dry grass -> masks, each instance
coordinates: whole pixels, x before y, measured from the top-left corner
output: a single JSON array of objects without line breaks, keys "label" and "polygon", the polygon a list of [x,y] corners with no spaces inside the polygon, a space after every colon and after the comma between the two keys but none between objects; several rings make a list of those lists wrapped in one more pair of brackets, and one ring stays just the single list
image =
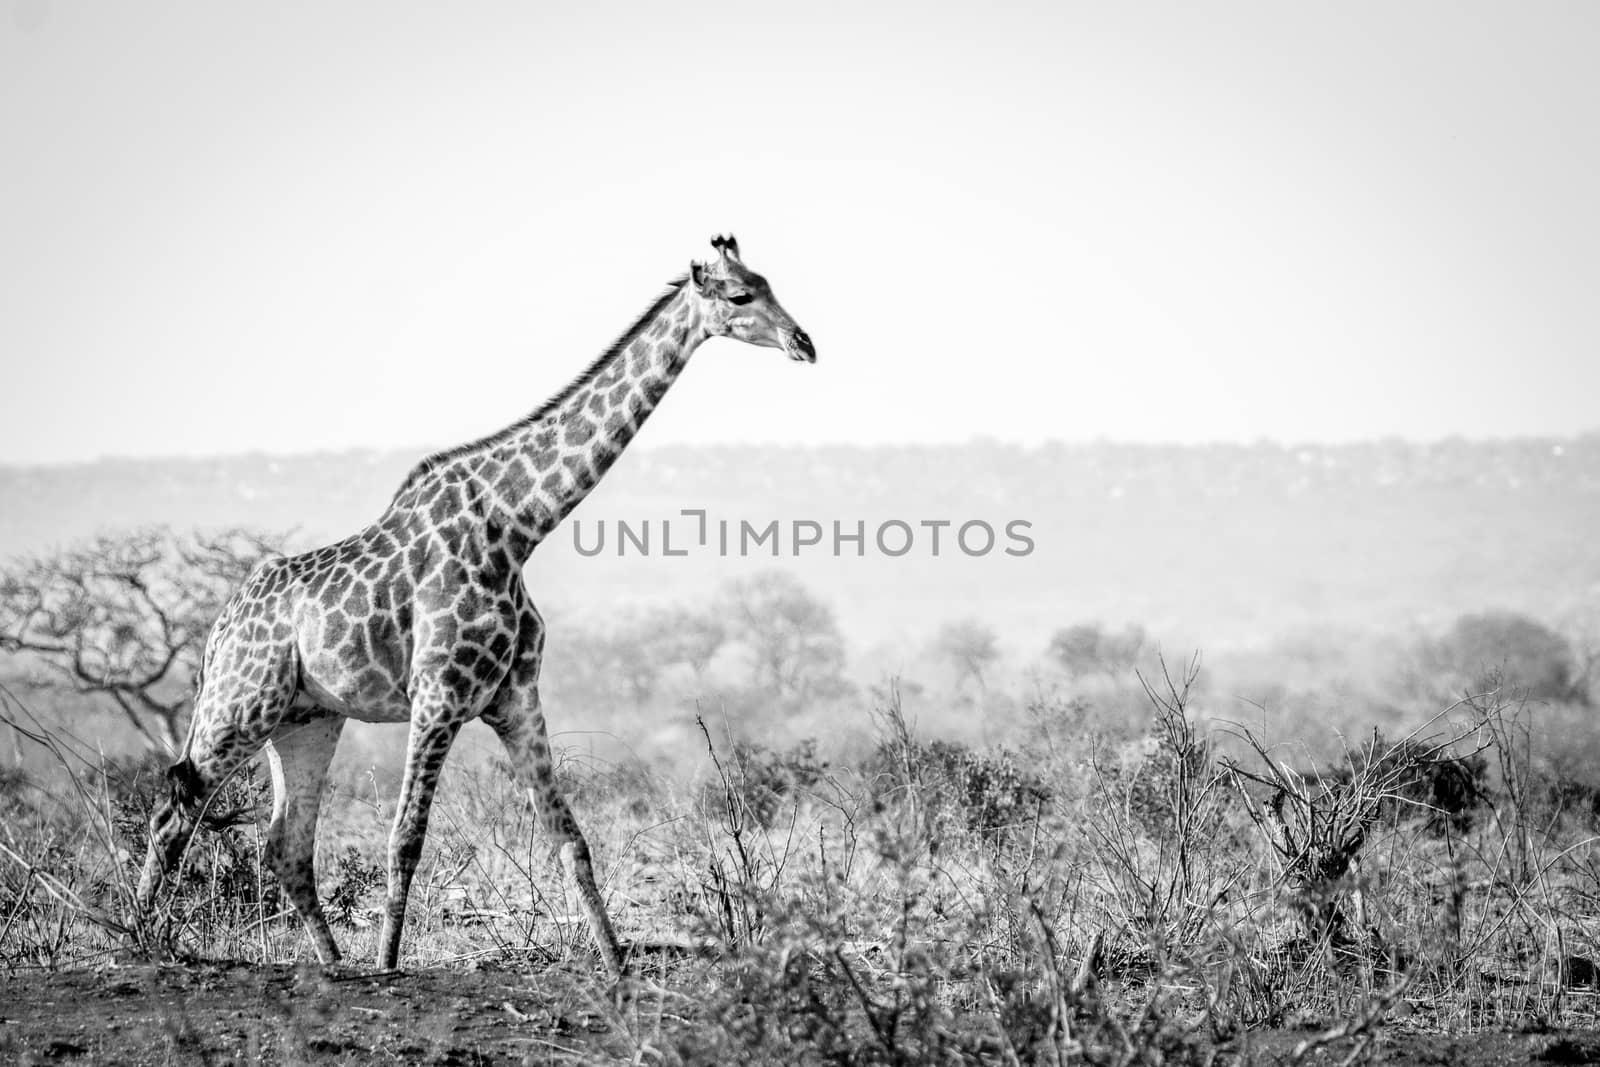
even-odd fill
[{"label": "dry grass", "polygon": [[[501,962],[543,977],[546,1012],[583,1019],[597,1035],[580,1053],[636,1063],[1197,1063],[1267,1027],[1315,1026],[1298,1057],[1324,1044],[1359,1054],[1385,1025],[1463,1030],[1594,1023],[1600,854],[1591,823],[1539,774],[1528,751],[1526,708],[1474,696],[1398,742],[1373,737],[1335,767],[1317,767],[1251,729],[1208,730],[1192,710],[1195,665],[1145,686],[1150,727],[1143,744],[1119,747],[1072,729],[1070,708],[1036,707],[1033,722],[1055,722],[1049,746],[974,749],[921,737],[892,689],[876,710],[875,746],[825,764],[809,746],[775,750],[721,741],[703,723],[696,766],[565,766],[570,793],[603,865],[606,892],[622,935],[639,946],[626,996],[604,986],[558,864],[495,756],[463,751],[448,768],[409,912],[404,963],[411,970]],[[14,973],[84,967],[132,952],[264,964],[311,961],[311,950],[262,865],[259,818],[196,839],[178,891],[155,918],[133,917],[129,905],[155,768],[116,765],[5,694],[3,716],[28,759],[0,782],[0,965]],[[339,781],[325,813],[319,854],[323,891],[348,958],[371,959],[392,787],[376,772]],[[1456,812],[1436,784],[1465,767],[1484,788]],[[260,803],[261,781],[244,775],[219,806]]]}]

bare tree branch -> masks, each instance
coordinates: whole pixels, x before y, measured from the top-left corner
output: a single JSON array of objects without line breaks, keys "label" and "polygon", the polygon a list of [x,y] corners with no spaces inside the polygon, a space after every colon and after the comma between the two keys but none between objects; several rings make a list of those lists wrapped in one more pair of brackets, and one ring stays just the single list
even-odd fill
[{"label": "bare tree branch", "polygon": [[51,554],[11,560],[0,566],[0,656],[31,669],[38,684],[94,698],[118,710],[152,748],[175,747],[190,705],[192,681],[210,625],[235,587],[264,559],[281,552],[282,537],[239,529],[181,536],[166,528],[149,527],[92,538]]}]

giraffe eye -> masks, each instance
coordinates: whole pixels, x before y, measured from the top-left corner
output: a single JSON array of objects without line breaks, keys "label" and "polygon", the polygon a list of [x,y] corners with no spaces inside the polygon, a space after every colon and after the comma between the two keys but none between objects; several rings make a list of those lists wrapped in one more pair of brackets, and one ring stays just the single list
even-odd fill
[{"label": "giraffe eye", "polygon": [[736,305],[744,305],[750,303],[754,298],[753,294],[748,292],[735,293],[728,296],[729,303]]}]

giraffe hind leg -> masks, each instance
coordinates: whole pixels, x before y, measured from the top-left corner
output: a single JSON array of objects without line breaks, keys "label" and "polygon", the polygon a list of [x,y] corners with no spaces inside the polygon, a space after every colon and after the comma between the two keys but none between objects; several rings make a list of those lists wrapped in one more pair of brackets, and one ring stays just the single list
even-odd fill
[{"label": "giraffe hind leg", "polygon": [[343,717],[318,708],[307,721],[281,724],[266,743],[275,798],[266,843],[267,860],[310,935],[319,960],[326,965],[337,963],[341,957],[318,898],[315,859],[316,830],[328,769],[345,722]]}]

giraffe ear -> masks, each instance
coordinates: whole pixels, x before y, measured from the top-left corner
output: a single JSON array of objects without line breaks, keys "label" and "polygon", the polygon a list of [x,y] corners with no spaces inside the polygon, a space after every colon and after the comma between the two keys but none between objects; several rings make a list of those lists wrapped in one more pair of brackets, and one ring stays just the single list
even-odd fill
[{"label": "giraffe ear", "polygon": [[712,238],[711,243],[724,259],[731,259],[735,261],[740,261],[740,255],[737,240],[730,234],[723,236],[716,236]]},{"label": "giraffe ear", "polygon": [[689,273],[691,284],[702,297],[709,297],[713,295],[712,291],[714,282],[704,264],[692,260]]}]

